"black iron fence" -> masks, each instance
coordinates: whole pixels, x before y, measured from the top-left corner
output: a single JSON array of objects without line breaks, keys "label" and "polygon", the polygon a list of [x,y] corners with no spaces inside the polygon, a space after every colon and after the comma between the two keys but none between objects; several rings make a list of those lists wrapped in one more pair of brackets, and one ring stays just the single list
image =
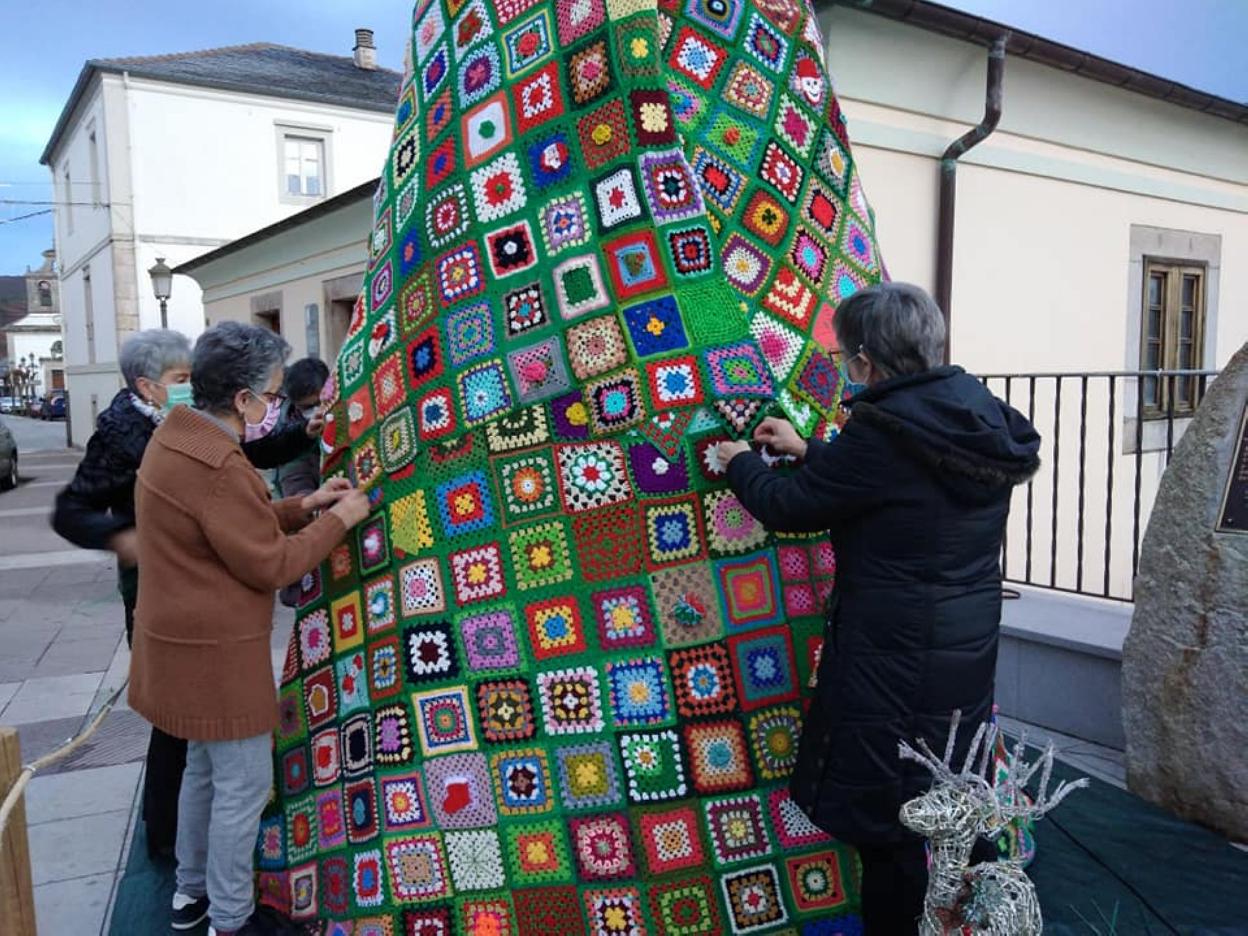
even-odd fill
[{"label": "black iron fence", "polygon": [[1015,491],[1002,557],[1004,576],[1008,581],[1110,599],[1131,601],[1141,541],[1161,477],[1176,444],[1217,371],[1195,370],[991,374],[979,377],[986,387],[1028,416],[1042,435],[1041,469],[1029,483]]}]

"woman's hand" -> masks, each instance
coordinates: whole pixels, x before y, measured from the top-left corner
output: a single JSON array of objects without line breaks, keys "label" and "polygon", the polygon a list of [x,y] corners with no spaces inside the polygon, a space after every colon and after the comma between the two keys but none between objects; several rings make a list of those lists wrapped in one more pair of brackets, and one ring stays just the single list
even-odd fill
[{"label": "woman's hand", "polygon": [[716,450],[716,458],[721,470],[727,471],[729,463],[737,455],[751,450],[750,444],[745,441],[726,441],[718,444]]},{"label": "woman's hand", "polygon": [[305,497],[301,503],[303,510],[308,513],[336,504],[348,493],[353,490],[350,481],[340,476],[326,481],[319,490]]},{"label": "woman's hand", "polygon": [[305,428],[306,433],[310,439],[319,439],[323,432],[325,423],[323,411],[318,407],[316,413],[308,419]]},{"label": "woman's hand", "polygon": [[115,534],[109,541],[108,548],[115,553],[122,568],[130,568],[136,566],[138,561],[137,546],[137,532],[133,527]]},{"label": "woman's hand", "polygon": [[351,489],[342,494],[328,511],[338,517],[349,530],[357,525],[369,515],[371,509],[368,496],[362,491],[355,489]]},{"label": "woman's hand", "polygon": [[787,420],[768,417],[754,430],[754,440],[767,445],[778,454],[795,456],[799,458],[804,457],[807,449],[807,443]]}]

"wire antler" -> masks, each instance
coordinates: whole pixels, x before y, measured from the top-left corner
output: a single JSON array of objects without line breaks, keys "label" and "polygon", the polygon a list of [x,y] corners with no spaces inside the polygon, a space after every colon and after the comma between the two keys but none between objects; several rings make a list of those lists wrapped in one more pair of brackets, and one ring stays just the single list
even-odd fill
[{"label": "wire antler", "polygon": [[904,740],[899,742],[899,757],[919,763],[931,772],[936,782],[977,779],[984,780],[991,760],[998,732],[997,725],[989,723],[980,723],[968,749],[960,771],[955,772],[952,764],[958,729],[961,719],[961,710],[955,710],[952,715],[943,758],[938,758],[924,738],[916,738],[917,750]]},{"label": "wire antler", "polygon": [[[1062,802],[1064,798],[1077,789],[1086,788],[1090,781],[1084,777],[1074,781],[1062,781],[1050,793],[1049,789],[1055,753],[1053,743],[1049,743],[1040,757],[1029,765],[1024,762],[1026,750],[1026,733],[1023,732],[1009,755],[1007,769],[1003,778],[994,785],[998,792],[1002,822],[1007,823],[1016,819],[1038,820]],[[1042,770],[1035,799],[1029,804],[1024,794],[1026,786],[1038,770]]]}]

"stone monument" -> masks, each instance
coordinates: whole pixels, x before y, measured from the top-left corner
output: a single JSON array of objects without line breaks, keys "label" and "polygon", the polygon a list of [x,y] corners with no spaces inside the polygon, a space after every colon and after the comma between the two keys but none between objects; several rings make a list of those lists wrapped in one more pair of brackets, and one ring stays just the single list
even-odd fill
[{"label": "stone monument", "polygon": [[1248,841],[1248,639],[1248,367],[1248,344],[1244,345],[1214,382],[1178,445],[1163,478],[1141,550],[1133,621],[1123,651],[1123,709],[1129,789],[1146,799],[1240,841]]}]

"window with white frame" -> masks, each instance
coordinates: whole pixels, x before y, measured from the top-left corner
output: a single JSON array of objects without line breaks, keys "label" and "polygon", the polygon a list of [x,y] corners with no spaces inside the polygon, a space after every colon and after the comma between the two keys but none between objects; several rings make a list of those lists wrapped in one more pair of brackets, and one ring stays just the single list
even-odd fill
[{"label": "window with white frame", "polygon": [[283,194],[288,197],[301,198],[322,198],[326,193],[326,149],[324,138],[286,133],[282,137],[283,153]]}]

